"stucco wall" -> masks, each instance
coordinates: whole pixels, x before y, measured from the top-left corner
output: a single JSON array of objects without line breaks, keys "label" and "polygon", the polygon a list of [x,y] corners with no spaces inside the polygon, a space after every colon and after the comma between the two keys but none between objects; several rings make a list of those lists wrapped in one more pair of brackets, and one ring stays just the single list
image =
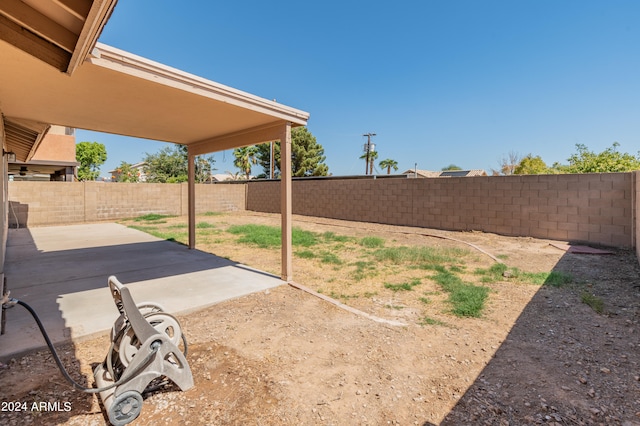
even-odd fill
[{"label": "stucco wall", "polygon": [[[633,182],[636,178],[633,173],[609,173],[603,174],[518,176],[417,179],[319,180],[298,180],[293,182],[293,214],[452,230],[476,230],[514,236],[528,236],[561,240],[580,241],[622,247],[635,246],[633,199],[635,195]],[[279,182],[249,182],[247,194],[247,210],[279,213]]]},{"label": "stucco wall", "polygon": [[[15,226],[16,221],[22,226],[31,226],[54,225],[111,220],[133,217],[149,213],[155,213],[173,215],[186,215],[188,207],[187,184],[172,184],[77,182],[73,183],[63,182],[9,182],[9,225]],[[230,211],[245,210],[245,185],[212,184],[210,185],[196,185],[196,211],[200,213],[211,211]]]}]

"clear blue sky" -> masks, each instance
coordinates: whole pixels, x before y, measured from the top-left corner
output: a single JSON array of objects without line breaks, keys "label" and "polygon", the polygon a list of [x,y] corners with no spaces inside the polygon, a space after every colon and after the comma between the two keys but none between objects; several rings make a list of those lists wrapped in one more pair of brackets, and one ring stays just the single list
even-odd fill
[{"label": "clear blue sky", "polygon": [[[466,169],[491,169],[511,151],[542,156],[546,163],[565,162],[579,143],[599,152],[618,140],[621,151],[635,153],[640,149],[640,3],[636,0],[520,0],[324,1],[320,2],[280,1],[244,1],[226,2],[194,1],[120,0],[100,39],[103,43],[311,113],[308,128],[324,147],[329,171],[335,175],[364,174],[364,161],[359,159],[366,132],[374,132],[379,159],[395,158],[402,172],[417,163],[419,169],[438,170],[452,163]],[[167,145],[78,130],[77,141],[99,141],[107,146],[108,160],[102,168],[102,177],[123,161],[134,163]],[[215,154],[217,172],[235,171],[230,151]]]}]

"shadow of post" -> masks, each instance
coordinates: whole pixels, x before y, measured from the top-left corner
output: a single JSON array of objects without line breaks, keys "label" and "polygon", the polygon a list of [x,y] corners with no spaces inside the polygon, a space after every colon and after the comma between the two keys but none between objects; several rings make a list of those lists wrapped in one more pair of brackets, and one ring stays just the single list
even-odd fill
[{"label": "shadow of post", "polygon": [[[565,254],[555,267],[554,271],[570,274],[573,282],[562,286],[543,285],[523,311],[502,344],[474,382],[443,421],[442,425],[481,424],[614,424],[635,425],[640,423],[640,384],[638,377],[640,362],[640,336],[637,329],[640,312],[640,267],[633,251],[616,250],[614,255],[608,256]],[[602,312],[598,313],[598,304],[589,300],[602,301]]]}]

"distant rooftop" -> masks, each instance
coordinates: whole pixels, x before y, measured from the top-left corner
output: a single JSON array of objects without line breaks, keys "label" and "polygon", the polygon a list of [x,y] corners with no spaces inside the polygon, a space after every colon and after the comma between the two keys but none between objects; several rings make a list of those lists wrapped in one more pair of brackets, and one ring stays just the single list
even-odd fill
[{"label": "distant rooftop", "polygon": [[407,175],[411,177],[425,178],[448,177],[464,177],[483,176],[487,176],[487,173],[483,169],[461,170],[433,171],[425,170],[421,170],[409,169],[401,174]]}]

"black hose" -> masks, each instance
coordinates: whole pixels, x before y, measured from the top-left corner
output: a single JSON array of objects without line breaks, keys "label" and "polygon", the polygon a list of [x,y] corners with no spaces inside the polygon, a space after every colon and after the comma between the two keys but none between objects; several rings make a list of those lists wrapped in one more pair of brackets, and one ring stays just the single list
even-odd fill
[{"label": "black hose", "polygon": [[65,378],[75,389],[88,393],[99,393],[111,389],[124,383],[130,380],[138,374],[144,368],[159,349],[159,345],[152,344],[151,347],[152,350],[147,356],[143,362],[134,371],[129,374],[125,374],[116,382],[103,388],[88,388],[81,385],[72,379],[66,370],[59,357],[42,323],[34,310],[26,303],[16,299],[11,299],[10,302],[16,303],[27,309],[35,320],[55,361],[60,371]]}]

